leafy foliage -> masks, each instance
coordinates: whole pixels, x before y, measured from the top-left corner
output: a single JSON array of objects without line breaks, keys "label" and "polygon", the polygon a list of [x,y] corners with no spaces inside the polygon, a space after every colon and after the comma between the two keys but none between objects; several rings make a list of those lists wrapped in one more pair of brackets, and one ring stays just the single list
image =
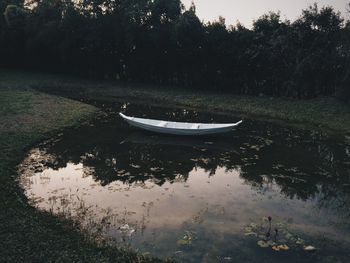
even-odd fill
[{"label": "leafy foliage", "polygon": [[294,22],[281,20],[280,14],[271,12],[263,15],[253,23],[253,29],[248,29],[241,25],[227,26],[223,18],[206,24],[200,21],[196,14],[196,9],[193,4],[187,11],[179,0],[85,0],[81,1],[63,0],[34,0],[27,2],[6,0],[0,4],[0,13],[5,15],[0,18],[0,44],[1,66],[31,67],[48,69],[102,78],[167,85],[174,85],[207,90],[226,91],[237,94],[284,96],[300,98],[313,98],[319,96],[337,96],[344,101],[349,101],[348,73],[350,66],[350,25],[331,7],[319,8],[316,4],[303,11],[300,17]]}]

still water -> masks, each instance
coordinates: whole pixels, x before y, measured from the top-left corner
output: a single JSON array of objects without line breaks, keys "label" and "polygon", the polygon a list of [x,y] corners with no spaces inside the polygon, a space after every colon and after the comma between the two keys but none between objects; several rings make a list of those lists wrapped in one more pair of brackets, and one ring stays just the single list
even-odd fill
[{"label": "still water", "polygon": [[132,128],[117,115],[120,110],[129,115],[178,121],[201,122],[236,122],[240,118],[185,110],[136,105],[127,103],[117,103],[113,105],[102,105],[105,113],[91,122],[74,129],[66,130],[29,151],[27,157],[19,167],[20,177],[19,182],[32,205],[40,209],[73,219],[91,236],[121,246],[130,247],[159,257],[175,259],[182,262],[348,262],[350,254],[350,139],[346,137],[336,137],[321,133],[290,128],[253,120],[245,120],[243,124],[230,133],[206,137],[182,137],[158,135]]}]

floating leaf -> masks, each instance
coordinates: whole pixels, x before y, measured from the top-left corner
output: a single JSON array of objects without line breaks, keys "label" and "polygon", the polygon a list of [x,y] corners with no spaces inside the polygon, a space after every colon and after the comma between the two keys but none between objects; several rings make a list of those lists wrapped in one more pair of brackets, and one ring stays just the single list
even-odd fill
[{"label": "floating leaf", "polygon": [[303,245],[305,242],[303,239],[299,238],[297,238],[296,243],[298,245]]},{"label": "floating leaf", "polygon": [[265,248],[269,247],[269,245],[266,241],[262,240],[258,241],[257,243],[260,247]]},{"label": "floating leaf", "polygon": [[276,251],[280,251],[279,246],[275,245],[271,247],[273,248],[272,249]]},{"label": "floating leaf", "polygon": [[195,232],[187,231],[186,231],[184,236],[182,237],[184,238],[179,239],[177,242],[178,245],[191,245],[193,240],[195,240],[196,239],[195,234],[196,234]]},{"label": "floating leaf", "polygon": [[184,239],[180,239],[177,241],[177,245],[190,245],[191,243],[191,241]]},{"label": "floating leaf", "polygon": [[259,226],[255,223],[251,223],[250,226],[255,229]]},{"label": "floating leaf", "polygon": [[[314,251],[310,248],[307,248],[304,246],[306,242],[296,234],[289,232],[289,225],[285,222],[279,222],[272,224],[272,218],[268,217],[264,217],[259,223],[251,223],[244,228],[245,231],[244,236],[253,236],[257,238],[257,244],[259,247],[266,248],[271,247],[271,249],[277,251],[288,250],[299,247],[303,248],[307,251]],[[270,233],[273,228],[274,232]],[[290,219],[289,222],[293,222]]]},{"label": "floating leaf", "polygon": [[253,228],[251,227],[246,227],[245,230],[245,232],[253,232]]},{"label": "floating leaf", "polygon": [[281,244],[283,245],[276,245],[272,246],[272,249],[276,251],[285,250],[289,250],[289,247],[285,244]]},{"label": "floating leaf", "polygon": [[270,240],[266,242],[268,243],[267,244],[270,246],[273,246],[277,244],[273,241],[271,240]]},{"label": "floating leaf", "polygon": [[289,250],[289,249],[288,245],[284,244],[283,245],[279,245],[280,250]]},{"label": "floating leaf", "polygon": [[309,245],[304,247],[304,251],[311,252],[313,252],[317,250],[317,248],[313,246]]}]

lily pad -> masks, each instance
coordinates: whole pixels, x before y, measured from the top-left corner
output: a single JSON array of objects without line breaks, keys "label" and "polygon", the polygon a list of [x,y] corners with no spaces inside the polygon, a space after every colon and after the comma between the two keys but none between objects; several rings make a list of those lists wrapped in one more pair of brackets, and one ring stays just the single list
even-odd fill
[{"label": "lily pad", "polygon": [[273,241],[271,240],[268,240],[267,243],[269,246],[273,246],[277,244]]},{"label": "lily pad", "polygon": [[295,243],[298,245],[302,245],[306,243],[305,242],[303,239],[299,238],[298,237]]},{"label": "lily pad", "polygon": [[192,243],[196,238],[196,233],[191,231],[186,231],[184,235],[181,239],[177,240],[177,245],[181,246],[185,246],[193,244]]},{"label": "lily pad", "polygon": [[253,232],[253,228],[251,227],[245,227],[244,231],[245,229],[245,232]]},{"label": "lily pad", "polygon": [[317,248],[313,246],[309,245],[304,247],[304,251],[311,252],[313,252],[317,250]]},{"label": "lily pad", "polygon": [[192,242],[186,239],[180,239],[178,240],[177,241],[177,245],[182,246],[190,245],[191,243]]},{"label": "lily pad", "polygon": [[279,250],[289,250],[289,246],[285,244],[284,244],[277,246],[281,249]]},{"label": "lily pad", "polygon": [[259,226],[255,223],[251,223],[250,226],[251,227],[255,229]]},{"label": "lily pad", "polygon": [[264,241],[265,240],[261,240],[257,242],[258,245],[263,248],[268,248],[269,246],[268,242]]},{"label": "lily pad", "polygon": [[284,250],[289,250],[289,246],[285,244],[281,244],[283,245],[276,245],[272,246],[272,249],[276,251],[280,251],[282,250],[286,251]]},{"label": "lily pad", "polygon": [[251,223],[245,226],[244,231],[245,236],[252,236],[257,238],[257,244],[259,247],[266,248],[270,247],[272,249],[276,251],[283,251],[287,250],[300,248],[306,251],[312,251],[316,250],[308,246],[305,246],[305,240],[301,238],[296,234],[289,231],[289,224],[285,222],[279,222],[273,223],[271,216],[266,218],[262,218],[260,222],[256,223]]}]

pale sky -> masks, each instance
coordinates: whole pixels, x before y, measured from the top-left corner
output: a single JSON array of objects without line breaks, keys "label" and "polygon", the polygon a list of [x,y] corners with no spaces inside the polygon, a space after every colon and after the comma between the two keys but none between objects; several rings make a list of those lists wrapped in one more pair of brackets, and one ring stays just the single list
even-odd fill
[{"label": "pale sky", "polygon": [[[253,20],[270,11],[280,11],[282,19],[286,18],[293,21],[301,15],[301,10],[306,8],[317,1],[319,7],[326,5],[331,6],[342,13],[343,17],[349,20],[350,16],[346,9],[350,0],[194,0],[196,7],[198,17],[206,22],[209,21],[217,20],[220,15],[225,18],[228,25],[235,24],[239,20],[244,26],[251,27]],[[182,0],[186,7],[190,6],[192,0]]]}]

